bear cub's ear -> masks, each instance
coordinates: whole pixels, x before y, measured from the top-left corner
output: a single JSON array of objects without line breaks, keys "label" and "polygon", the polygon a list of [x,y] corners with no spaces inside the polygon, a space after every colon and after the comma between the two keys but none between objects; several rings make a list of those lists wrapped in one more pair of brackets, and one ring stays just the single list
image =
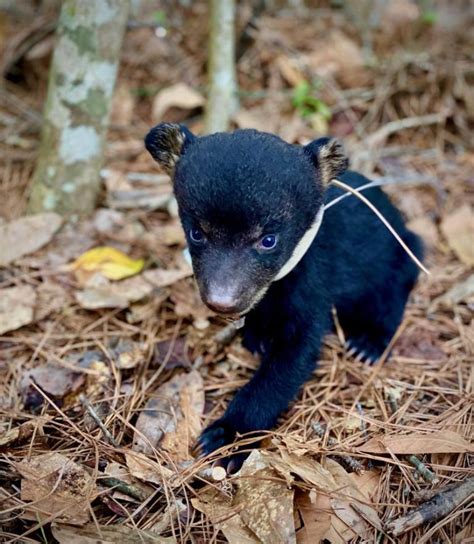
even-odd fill
[{"label": "bear cub's ear", "polygon": [[309,154],[313,162],[314,166],[318,169],[321,181],[323,186],[327,186],[333,178],[335,178],[345,172],[349,166],[349,161],[343,146],[339,140],[326,137],[315,140],[304,147],[304,151]]},{"label": "bear cub's ear", "polygon": [[167,173],[171,175],[176,165],[184,151],[186,146],[190,144],[196,138],[185,126],[172,123],[162,123],[151,129],[145,138],[145,147],[154,159],[164,168]]}]

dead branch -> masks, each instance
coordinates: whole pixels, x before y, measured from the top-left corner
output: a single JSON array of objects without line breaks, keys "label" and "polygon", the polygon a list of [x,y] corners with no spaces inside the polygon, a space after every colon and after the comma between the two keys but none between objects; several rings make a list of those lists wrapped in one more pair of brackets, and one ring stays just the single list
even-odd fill
[{"label": "dead branch", "polygon": [[387,137],[396,132],[410,128],[441,123],[446,118],[447,114],[445,111],[440,113],[430,114],[422,116],[410,117],[390,122],[383,126],[372,134],[368,136],[364,143],[364,148],[370,148],[377,145],[386,140]]},{"label": "dead branch", "polygon": [[406,515],[390,521],[386,525],[386,530],[396,536],[398,536],[419,526],[426,523],[435,521],[447,515],[469,498],[474,496],[474,476],[462,482],[459,486],[452,489],[438,493],[430,500]]}]

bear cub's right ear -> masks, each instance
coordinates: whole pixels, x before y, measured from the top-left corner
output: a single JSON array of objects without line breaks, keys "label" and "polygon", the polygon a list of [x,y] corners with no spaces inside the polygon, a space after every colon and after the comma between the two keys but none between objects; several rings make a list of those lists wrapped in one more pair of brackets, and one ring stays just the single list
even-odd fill
[{"label": "bear cub's right ear", "polygon": [[172,174],[176,165],[184,151],[185,147],[197,138],[185,126],[172,123],[162,123],[151,129],[145,138],[145,147],[151,155],[164,169],[168,174]]}]

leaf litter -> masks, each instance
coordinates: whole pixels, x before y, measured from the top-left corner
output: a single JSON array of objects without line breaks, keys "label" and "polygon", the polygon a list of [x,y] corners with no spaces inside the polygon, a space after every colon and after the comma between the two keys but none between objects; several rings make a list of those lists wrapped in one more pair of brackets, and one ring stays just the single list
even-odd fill
[{"label": "leaf litter", "polygon": [[[390,542],[390,522],[412,511],[420,496],[435,494],[467,480],[472,472],[472,254],[470,243],[472,153],[458,151],[467,139],[463,117],[468,100],[468,62],[449,57],[463,48],[462,31],[437,55],[427,45],[422,57],[394,54],[393,39],[420,21],[393,24],[374,34],[373,47],[383,64],[366,63],[354,19],[349,27],[342,10],[334,19],[329,8],[316,17],[296,14],[291,18],[268,12],[252,23],[252,41],[239,60],[239,79],[244,92],[236,124],[267,128],[298,144],[317,137],[319,128],[292,108],[290,95],[301,80],[310,82],[310,93],[330,108],[329,131],[346,139],[354,159],[375,177],[387,174],[388,159],[402,168],[439,179],[439,186],[387,186],[387,191],[402,208],[410,222],[428,237],[427,260],[432,275],[421,280],[412,296],[390,361],[371,369],[347,357],[338,336],[328,336],[317,370],[296,401],[237,475],[229,476],[211,460],[194,458],[192,446],[201,428],[221,415],[233,392],[251,376],[256,363],[235,341],[215,344],[226,323],[204,307],[181,255],[185,240],[177,220],[169,177],[156,172],[140,141],[150,124],[154,97],[129,100],[117,117],[121,124],[134,115],[129,127],[111,127],[104,176],[107,208],[98,211],[93,220],[61,225],[60,221],[17,218],[9,210],[0,226],[0,282],[0,523],[6,539],[44,541],[44,535],[59,542],[295,542],[299,543]],[[151,27],[127,31],[122,79],[129,93],[131,79],[167,90],[172,80],[199,89],[205,49],[196,45],[203,35],[205,12],[182,19],[194,30],[182,33],[182,42],[157,39]],[[443,519],[395,537],[402,544],[430,540],[458,542],[469,537],[469,509],[460,504]],[[111,279],[100,266],[82,279],[65,267],[96,247],[114,248],[133,260],[119,261]],[[397,131],[397,123],[438,112],[445,100],[444,89],[456,87],[456,102],[443,122]],[[32,158],[5,167],[9,198],[30,181]],[[188,116],[200,106],[186,99],[182,105],[169,102],[163,114],[198,131],[200,121]],[[412,453],[438,478],[436,483],[424,481],[406,459]],[[337,462],[348,456],[364,467],[358,474]],[[330,27],[333,48],[313,48]],[[426,41],[441,39],[435,28],[424,34]],[[362,149],[366,140],[375,135],[375,149]],[[100,425],[79,399],[86,397]],[[321,437],[313,433],[315,422],[327,431]],[[397,409],[391,410],[392,393],[396,391]]]}]

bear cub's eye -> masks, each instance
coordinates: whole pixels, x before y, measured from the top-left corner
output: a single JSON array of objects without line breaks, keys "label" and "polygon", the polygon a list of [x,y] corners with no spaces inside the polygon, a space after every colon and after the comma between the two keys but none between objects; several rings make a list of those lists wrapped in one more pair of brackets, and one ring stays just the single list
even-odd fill
[{"label": "bear cub's eye", "polygon": [[263,237],[262,237],[258,243],[258,249],[266,251],[271,250],[275,248],[278,242],[278,236],[274,234],[268,234]]},{"label": "bear cub's eye", "polygon": [[204,242],[205,240],[205,236],[202,230],[197,227],[194,227],[190,229],[189,234],[191,241],[196,244],[200,244]]}]

